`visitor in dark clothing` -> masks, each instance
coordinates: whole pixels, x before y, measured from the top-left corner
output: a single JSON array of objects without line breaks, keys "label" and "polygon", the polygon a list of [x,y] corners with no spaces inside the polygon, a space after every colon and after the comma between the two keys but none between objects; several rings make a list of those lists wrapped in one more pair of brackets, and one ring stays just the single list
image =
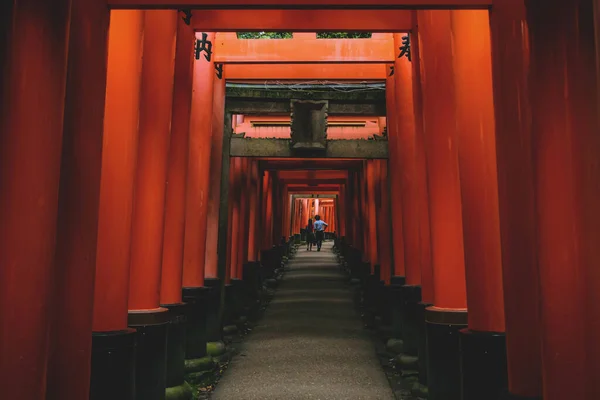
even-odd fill
[{"label": "visitor in dark clothing", "polygon": [[315,241],[315,238],[312,219],[309,219],[308,222],[306,229],[307,235],[306,239],[307,245],[307,251],[312,251],[312,247]]}]

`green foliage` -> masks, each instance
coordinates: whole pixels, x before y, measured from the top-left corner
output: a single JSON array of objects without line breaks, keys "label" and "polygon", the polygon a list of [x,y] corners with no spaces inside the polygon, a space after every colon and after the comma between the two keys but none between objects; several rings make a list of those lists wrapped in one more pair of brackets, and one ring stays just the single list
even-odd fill
[{"label": "green foliage", "polygon": [[[292,39],[292,32],[237,32],[238,39]],[[364,32],[320,32],[316,34],[318,39],[342,39],[365,38],[371,38],[372,33]]]},{"label": "green foliage", "polygon": [[372,33],[364,32],[320,32],[316,34],[318,39],[349,39],[368,38],[372,38]]},{"label": "green foliage", "polygon": [[292,39],[292,32],[237,32],[238,39]]}]

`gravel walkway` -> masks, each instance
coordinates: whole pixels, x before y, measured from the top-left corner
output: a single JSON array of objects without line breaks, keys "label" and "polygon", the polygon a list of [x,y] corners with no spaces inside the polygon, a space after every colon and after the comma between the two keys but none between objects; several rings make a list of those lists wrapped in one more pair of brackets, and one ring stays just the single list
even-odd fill
[{"label": "gravel walkway", "polygon": [[374,345],[362,327],[361,319],[353,307],[351,291],[338,267],[335,257],[331,250],[332,242],[326,242],[320,252],[308,252],[301,246],[294,260],[290,261],[287,272],[263,318],[244,342],[240,354],[235,357],[212,396],[211,400],[268,400],[272,399],[291,400],[317,399],[324,400],[348,400],[352,399],[379,400],[395,399],[376,355]]}]

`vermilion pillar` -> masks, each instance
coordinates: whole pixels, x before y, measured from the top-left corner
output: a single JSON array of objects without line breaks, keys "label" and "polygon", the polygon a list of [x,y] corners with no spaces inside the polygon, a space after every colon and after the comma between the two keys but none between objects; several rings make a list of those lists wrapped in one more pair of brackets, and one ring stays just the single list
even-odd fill
[{"label": "vermilion pillar", "polygon": [[208,202],[207,232],[212,232],[206,236],[205,266],[205,277],[213,281],[218,278],[218,264],[217,249],[219,217],[223,147],[223,141],[225,110],[225,79],[214,79],[214,85],[212,115],[212,127],[209,182],[210,186]]},{"label": "vermilion pillar", "polygon": [[160,307],[160,296],[165,204],[165,187],[167,176],[173,94],[175,48],[177,28],[177,10],[147,10],[145,14],[145,25],[141,90],[139,112],[139,142],[133,207],[129,293],[129,325],[138,330],[136,352],[136,382],[153,382],[149,385],[136,384],[136,398],[162,400],[166,386],[166,345],[168,309]]},{"label": "vermilion pillar", "polygon": [[[223,159],[226,153],[227,158],[229,154],[223,147],[225,129],[231,130],[230,125],[232,121],[231,114],[225,114],[225,68],[219,79],[216,69],[212,69],[214,75],[213,82],[212,109],[212,123],[210,143],[210,165],[206,167],[210,169],[208,195],[208,208],[207,212],[204,259],[205,264],[204,277],[204,285],[209,288],[210,295],[203,303],[207,313],[206,326],[206,336],[208,341],[215,342],[221,340],[222,308],[221,296],[223,282],[219,272],[218,245],[219,219],[220,212]],[[209,140],[205,135],[204,140]]]},{"label": "vermilion pillar", "polygon": [[[72,2],[69,49],[69,59],[65,103],[61,177],[58,211],[55,264],[56,271],[54,276],[56,287],[52,318],[53,324],[47,371],[47,388],[45,398],[54,399],[76,400],[89,397],[92,336],[93,293],[95,276],[98,217],[102,152],[102,141],[106,85],[107,49],[109,14],[104,1]],[[89,32],[91,40],[85,40],[84,32]],[[21,398],[13,393],[13,398]],[[94,27],[88,31],[87,26]]]},{"label": "vermilion pillar", "polygon": [[352,222],[353,226],[353,240],[352,244],[360,250],[364,252],[363,229],[362,230],[363,223],[361,209],[361,187],[359,183],[359,171],[355,171],[351,174],[352,178],[352,208],[354,215],[358,218],[353,218]]},{"label": "vermilion pillar", "polygon": [[538,261],[540,282],[543,391],[544,399],[555,400],[567,397],[591,399],[599,397],[597,336],[599,332],[598,279],[600,214],[597,205],[600,198],[598,160],[600,142],[598,121],[597,58],[594,36],[594,12],[592,2],[579,0],[568,2],[553,1],[543,5],[527,2],[527,17],[530,30],[531,69],[529,74],[531,89],[533,148]]},{"label": "vermilion pillar", "polygon": [[421,301],[418,305],[417,312],[418,334],[419,382],[423,385],[427,384],[427,368],[428,355],[426,335],[427,325],[425,315],[426,308],[434,303],[434,288],[430,218],[429,209],[429,191],[427,183],[428,176],[427,171],[427,161],[425,149],[423,105],[422,73],[420,53],[421,41],[419,31],[418,11],[413,11],[412,31],[410,40],[411,48],[412,80],[413,103],[415,123],[415,133],[414,140],[415,144],[416,180],[418,184],[416,188],[418,195],[419,236],[421,287],[420,293]]},{"label": "vermilion pillar", "polygon": [[165,222],[163,242],[162,273],[160,296],[161,304],[177,304],[181,302],[181,297],[184,235],[185,229],[185,200],[188,157],[188,149],[193,70],[193,58],[189,48],[193,47],[194,35],[192,30],[182,21],[178,23],[174,78],[171,127],[168,163],[167,186],[165,204]]},{"label": "vermilion pillar", "polygon": [[[210,182],[210,167],[212,126],[211,122],[213,114],[213,85],[215,74],[214,64],[210,61],[214,55],[209,56],[204,50],[194,62],[193,88],[191,112],[187,186],[185,240],[184,245],[184,260],[183,287],[204,287],[204,274],[207,222],[207,216]],[[206,33],[206,41],[214,42],[215,33]],[[204,34],[198,31],[195,38],[202,40]]]},{"label": "vermilion pillar", "polygon": [[370,272],[372,272],[374,267],[370,262],[370,255],[371,251],[370,246],[370,225],[373,221],[369,221],[367,188],[367,161],[364,161],[357,178],[360,193],[359,200],[360,204],[359,204],[361,219],[361,227],[360,231],[362,236],[362,247],[363,261],[369,264]]},{"label": "vermilion pillar", "polygon": [[338,234],[339,237],[345,237],[347,234],[347,222],[346,218],[347,200],[347,196],[348,184],[344,183],[341,187],[339,195],[337,200],[336,215],[338,222],[339,220],[338,227],[339,225]]},{"label": "vermilion pillar", "polygon": [[2,9],[12,13],[1,17],[8,37],[1,38],[8,41],[1,44],[2,78],[2,96],[0,122],[0,222],[0,321],[2,328],[0,339],[0,385],[3,397],[21,400],[45,398],[50,325],[52,318],[52,284],[57,271],[54,266],[62,143],[65,88],[67,65],[70,1],[61,1],[51,4],[45,1],[24,0],[12,2],[12,10]]},{"label": "vermilion pillar", "polygon": [[366,183],[367,187],[366,194],[366,213],[368,221],[369,249],[370,260],[372,268],[379,264],[380,259],[378,254],[377,221],[376,187],[376,182],[379,177],[375,165],[376,160],[366,160]]},{"label": "vermilion pillar", "polygon": [[453,40],[464,45],[455,48],[453,60],[456,90],[456,122],[459,140],[460,183],[461,187],[467,298],[469,311],[468,330],[461,331],[462,377],[462,400],[499,397],[507,388],[504,310],[496,161],[495,124],[492,83],[490,31],[488,11],[461,10],[452,12]]},{"label": "vermilion pillar", "polygon": [[[528,82],[530,59],[529,31],[524,0],[496,4],[491,14],[492,51],[494,62],[494,92],[499,202],[499,210],[502,246],[505,320],[509,392],[521,398],[537,398],[542,396],[541,347],[539,343],[540,333],[538,268],[535,225],[535,202],[534,169],[532,159],[533,148],[531,126],[530,86]],[[528,117],[518,119],[519,115]]]},{"label": "vermilion pillar", "polygon": [[239,157],[235,157],[231,159],[233,163],[232,174],[232,183],[230,186],[231,217],[230,219],[231,233],[229,237],[231,249],[230,253],[231,277],[239,279],[239,251],[241,223],[241,202],[242,190],[241,186],[242,180],[242,159]]},{"label": "vermilion pillar", "polygon": [[396,110],[400,107],[410,107],[405,103],[397,104],[397,97],[395,83],[397,79],[398,68],[394,65],[394,74],[389,76],[386,81],[386,102],[387,124],[389,155],[389,194],[392,200],[392,206],[390,210],[392,237],[391,245],[393,249],[392,259],[393,273],[394,276],[402,277],[406,275],[405,266],[405,257],[403,224],[403,209],[402,184],[401,179],[408,172],[401,168],[401,164],[402,158],[400,152],[402,149],[400,145],[399,135],[401,131],[399,131],[400,125],[404,122],[403,118],[412,116],[412,113],[405,112],[406,116]]},{"label": "vermilion pillar", "polygon": [[[421,281],[420,261],[419,202],[417,187],[419,183],[416,171],[416,156],[415,145],[416,139],[415,110],[413,100],[413,82],[412,65],[406,56],[396,58],[394,65],[394,74],[392,82],[394,89],[394,109],[390,111],[397,115],[397,127],[390,131],[389,139],[390,151],[390,177],[391,191],[395,204],[392,208],[392,223],[394,234],[394,263],[403,263],[407,285],[420,285]],[[394,46],[398,51],[406,34],[400,33],[394,35]],[[404,236],[396,237],[396,233]]]},{"label": "vermilion pillar", "polygon": [[95,332],[93,340],[92,377],[91,399],[120,398],[133,398],[134,392],[133,368],[134,346],[132,330],[128,330],[128,311],[129,274],[132,212],[138,144],[138,124],[144,28],[144,11],[111,11],[108,50],[108,61],[100,194],[93,328]]},{"label": "vermilion pillar", "polygon": [[388,172],[387,160],[377,160],[375,165],[379,170],[379,186],[380,208],[378,211],[378,250],[380,259],[382,278],[386,285],[390,285],[392,276],[391,265],[391,250],[390,246],[392,241],[392,233],[390,227],[390,206]]},{"label": "vermilion pillar", "polygon": [[453,58],[453,48],[447,44],[451,37],[451,11],[419,11],[420,58],[422,75],[424,133],[427,162],[433,272],[434,306],[426,310],[427,329],[429,398],[433,400],[451,400],[460,398],[459,347],[457,329],[466,325],[466,296],[462,222],[462,213],[458,153],[458,134],[456,126],[456,110],[454,69],[450,62]]},{"label": "vermilion pillar", "polygon": [[[174,75],[171,128],[166,186],[165,211],[160,297],[160,304],[170,310],[171,318],[167,341],[167,364],[166,385],[173,390],[185,391],[189,388],[184,380],[185,351],[187,342],[186,337],[186,329],[193,320],[194,315],[190,311],[190,306],[182,302],[183,249],[185,226],[185,202],[188,156],[189,127],[193,76],[193,53],[188,49],[193,48],[194,32],[180,17],[177,22],[177,34]],[[191,389],[188,394],[191,398]]]},{"label": "vermilion pillar", "polygon": [[[422,133],[417,127],[417,121],[421,119],[421,111],[416,105],[416,96],[420,89],[420,82],[413,70],[418,69],[418,44],[416,28],[412,32],[394,34],[394,46],[398,56],[395,61],[393,80],[394,96],[392,113],[397,120],[397,125],[389,134],[390,153],[390,182],[394,204],[392,208],[392,216],[394,247],[394,262],[404,262],[405,285],[395,288],[393,300],[398,310],[394,310],[394,331],[400,331],[404,341],[406,354],[419,356],[420,368],[419,380],[426,384],[426,347],[424,317],[424,308],[432,303],[432,281],[430,264],[424,257],[429,251],[429,223],[427,197],[422,195],[426,192],[427,184]],[[407,54],[400,56],[405,40],[410,40],[410,60]],[[422,298],[422,274],[425,275],[425,292],[429,288],[430,299]],[[420,152],[423,173],[419,175],[418,160]],[[399,239],[396,234],[404,236]],[[419,305],[420,300],[426,301]],[[428,268],[422,268],[426,263]]]},{"label": "vermilion pillar", "polygon": [[248,208],[249,217],[248,228],[248,262],[254,262],[258,261],[258,241],[257,239],[259,222],[258,219],[260,215],[259,211],[258,172],[258,162],[253,159],[250,163],[248,194],[249,199]]},{"label": "vermilion pillar", "polygon": [[283,197],[283,193],[282,182],[278,178],[278,174],[276,171],[272,171],[273,180],[272,195],[272,203],[273,207],[272,216],[272,243],[276,245],[280,244],[282,233],[283,203],[282,199]]},{"label": "vermilion pillar", "polygon": [[269,249],[273,245],[272,236],[272,227],[273,223],[272,216],[272,191],[273,179],[271,171],[265,171],[263,178],[263,206],[264,223],[263,232],[262,249],[265,250]]},{"label": "vermilion pillar", "polygon": [[229,181],[228,204],[228,231],[227,240],[226,267],[226,272],[225,285],[231,285],[231,278],[236,278],[235,274],[234,261],[232,258],[232,249],[235,244],[233,240],[237,241],[237,235],[233,236],[234,230],[234,223],[237,223],[236,213],[234,209],[237,208],[235,201],[237,188],[236,187],[237,174],[236,161],[237,157],[232,157],[229,161]]},{"label": "vermilion pillar", "polygon": [[421,42],[419,33],[418,12],[413,11],[413,28],[411,34],[412,94],[415,123],[415,134],[414,139],[416,168],[415,169],[418,184],[416,190],[418,194],[419,236],[420,267],[421,277],[421,295],[422,305],[433,304],[433,279],[429,205],[429,192],[427,182],[427,162],[425,148],[423,105],[422,72],[420,57],[420,48]]}]

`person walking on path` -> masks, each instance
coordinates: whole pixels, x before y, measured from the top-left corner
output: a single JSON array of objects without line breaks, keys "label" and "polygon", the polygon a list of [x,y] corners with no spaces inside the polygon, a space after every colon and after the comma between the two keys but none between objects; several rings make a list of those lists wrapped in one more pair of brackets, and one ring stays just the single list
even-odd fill
[{"label": "person walking on path", "polygon": [[324,239],[324,232],[328,225],[327,223],[322,220],[321,219],[319,215],[315,215],[315,221],[313,225],[315,233],[317,245],[317,251],[321,250],[322,243]]},{"label": "person walking on path", "polygon": [[309,219],[308,222],[306,229],[307,235],[306,239],[307,245],[307,251],[312,251],[312,247],[315,241],[315,236],[313,227],[313,223],[312,219]]}]

